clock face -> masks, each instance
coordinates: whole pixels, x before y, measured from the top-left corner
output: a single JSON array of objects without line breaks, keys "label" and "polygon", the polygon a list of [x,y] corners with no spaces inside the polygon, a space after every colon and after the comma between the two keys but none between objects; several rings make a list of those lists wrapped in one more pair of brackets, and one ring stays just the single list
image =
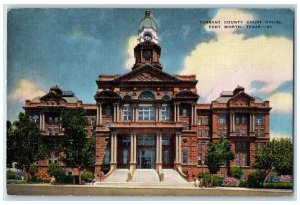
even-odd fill
[{"label": "clock face", "polygon": [[152,36],[149,34],[145,34],[144,36],[144,40],[147,41],[151,41],[152,40]]}]

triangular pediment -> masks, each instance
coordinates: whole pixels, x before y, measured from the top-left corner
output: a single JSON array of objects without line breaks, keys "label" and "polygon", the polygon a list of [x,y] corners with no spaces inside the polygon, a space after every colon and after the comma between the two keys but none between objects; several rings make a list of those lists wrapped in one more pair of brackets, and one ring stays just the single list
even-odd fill
[{"label": "triangular pediment", "polygon": [[59,95],[53,92],[50,92],[48,93],[42,97],[41,96],[40,100],[49,101],[58,101],[62,100],[66,101],[60,96],[62,95]]},{"label": "triangular pediment", "polygon": [[253,97],[242,91],[243,92],[240,92],[231,98],[231,100],[236,101],[241,101],[245,102],[254,101],[255,99]]},{"label": "triangular pediment", "polygon": [[113,80],[116,81],[138,81],[136,82],[143,81],[180,81],[179,79],[167,73],[166,73],[155,67],[150,65],[145,65],[138,68],[137,68],[130,72],[115,79]]}]

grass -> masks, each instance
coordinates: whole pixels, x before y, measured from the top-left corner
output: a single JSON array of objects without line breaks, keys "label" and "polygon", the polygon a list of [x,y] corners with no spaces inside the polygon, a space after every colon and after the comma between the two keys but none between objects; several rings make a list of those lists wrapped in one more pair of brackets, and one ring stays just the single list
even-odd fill
[{"label": "grass", "polygon": [[27,182],[27,180],[17,179],[7,179],[7,183],[23,183]]}]

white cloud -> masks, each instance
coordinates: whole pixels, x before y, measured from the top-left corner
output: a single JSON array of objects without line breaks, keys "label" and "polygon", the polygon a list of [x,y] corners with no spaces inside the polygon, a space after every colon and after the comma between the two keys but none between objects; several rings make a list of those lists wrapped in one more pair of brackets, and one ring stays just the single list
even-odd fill
[{"label": "white cloud", "polygon": [[[251,82],[255,80],[266,82],[264,87],[259,91],[264,92],[270,92],[275,90],[282,83],[293,79],[293,42],[287,38],[281,37],[271,37],[261,36],[245,39],[243,34],[239,34],[231,32],[217,31],[217,38],[207,42],[201,42],[186,56],[181,74],[196,74],[198,82],[197,87],[198,93],[208,101],[215,100],[223,90],[232,90],[238,85],[245,87],[247,93],[256,92],[255,88],[251,88]],[[251,15],[243,12],[230,9],[220,9],[215,18],[225,18],[227,15],[230,20],[246,20],[253,19]],[[230,17],[232,11],[235,16]]]},{"label": "white cloud", "polygon": [[273,139],[288,138],[292,139],[292,135],[283,134],[274,132],[271,130],[270,137],[271,141]]},{"label": "white cloud", "polygon": [[21,103],[25,103],[25,100],[29,99],[31,100],[36,97],[45,95],[46,93],[45,91],[41,89],[33,82],[29,80],[25,79],[21,79],[18,85],[14,91],[8,95],[8,100],[13,101],[17,101]]},{"label": "white cloud", "polygon": [[270,101],[270,105],[272,108],[271,112],[278,113],[276,112],[284,113],[288,113],[292,112],[293,104],[293,98],[292,94],[288,93],[280,92],[276,92],[278,93],[275,93],[267,99]]},{"label": "white cloud", "polygon": [[133,66],[135,62],[134,53],[134,48],[137,44],[137,36],[132,36],[128,39],[127,50],[128,57],[125,63],[125,68],[130,71]]}]

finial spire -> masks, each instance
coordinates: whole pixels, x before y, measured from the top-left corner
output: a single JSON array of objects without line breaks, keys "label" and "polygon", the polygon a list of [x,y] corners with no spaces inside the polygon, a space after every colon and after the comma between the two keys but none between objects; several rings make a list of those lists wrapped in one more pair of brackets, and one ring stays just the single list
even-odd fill
[{"label": "finial spire", "polygon": [[145,13],[145,17],[150,17],[151,13],[151,11],[150,10],[146,10]]}]

